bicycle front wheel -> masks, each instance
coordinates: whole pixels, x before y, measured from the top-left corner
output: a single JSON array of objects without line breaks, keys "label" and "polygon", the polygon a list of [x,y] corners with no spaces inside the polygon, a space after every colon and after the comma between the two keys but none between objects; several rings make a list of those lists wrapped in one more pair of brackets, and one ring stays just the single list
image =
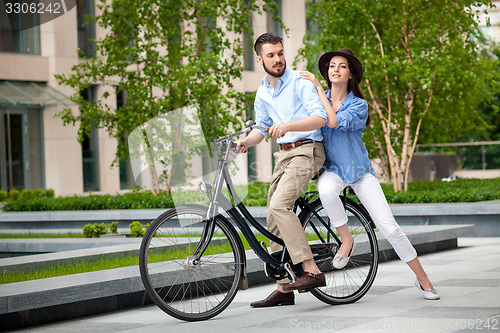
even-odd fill
[{"label": "bicycle front wheel", "polygon": [[207,240],[202,234],[206,223],[207,207],[195,205],[188,205],[169,210],[155,220],[148,229],[144,237],[141,245],[139,262],[141,278],[149,296],[159,308],[168,314],[181,320],[192,321],[206,320],[215,316],[224,310],[231,302],[236,294],[243,270],[244,258],[240,239],[234,229],[224,217],[218,216],[215,221],[213,237],[199,261],[194,260],[200,244]]},{"label": "bicycle front wheel", "polygon": [[[348,224],[350,232],[353,237],[356,244],[348,264],[345,268],[338,270],[333,268],[331,259],[317,262],[318,267],[325,275],[327,285],[310,291],[315,297],[324,302],[332,305],[351,303],[357,301],[367,293],[375,278],[378,266],[378,245],[375,233],[370,224],[371,219],[363,209],[355,202],[347,198],[345,208],[349,219]],[[328,224],[328,217],[319,198],[310,204],[317,215],[310,211],[303,212],[302,218],[302,222],[306,229],[312,223],[317,226],[323,238],[327,237],[327,242],[322,244],[318,241],[321,245],[311,246],[312,250],[325,248],[326,245],[333,256],[340,246],[335,237],[329,236],[324,234],[326,228],[320,226],[319,217]]]}]

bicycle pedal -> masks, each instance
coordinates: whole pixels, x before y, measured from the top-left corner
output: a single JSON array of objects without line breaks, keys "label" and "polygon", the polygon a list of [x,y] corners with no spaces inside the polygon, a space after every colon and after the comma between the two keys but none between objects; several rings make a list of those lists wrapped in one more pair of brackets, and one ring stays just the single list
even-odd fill
[{"label": "bicycle pedal", "polygon": [[298,290],[297,289],[298,293],[302,293],[309,292],[314,289],[321,287],[325,287],[326,286],[326,282],[325,284],[321,284],[317,286],[303,289]]},{"label": "bicycle pedal", "polygon": [[299,293],[304,293],[309,292],[317,287],[312,287],[314,288],[309,288],[298,290],[296,291]]}]

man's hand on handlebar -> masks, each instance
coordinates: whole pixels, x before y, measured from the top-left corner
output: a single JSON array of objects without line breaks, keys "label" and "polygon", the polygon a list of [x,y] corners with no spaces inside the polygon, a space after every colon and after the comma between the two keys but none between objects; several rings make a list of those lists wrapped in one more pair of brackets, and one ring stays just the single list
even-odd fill
[{"label": "man's hand on handlebar", "polygon": [[236,153],[246,153],[247,151],[247,147],[245,145],[244,140],[238,140],[236,143],[236,147],[232,150]]},{"label": "man's hand on handlebar", "polygon": [[276,138],[280,138],[284,136],[289,130],[289,126],[288,123],[285,123],[281,124],[275,124],[272,126],[266,131],[268,135],[269,135]]},{"label": "man's hand on handlebar", "polygon": [[232,150],[233,152],[238,153],[246,153],[248,148],[256,145],[260,143],[264,139],[265,135],[264,136],[257,131],[252,130],[257,129],[265,131],[268,136],[269,134],[270,127],[255,126],[252,121],[252,125],[247,122],[247,130],[250,130],[250,133],[243,139],[236,141],[236,146]]}]

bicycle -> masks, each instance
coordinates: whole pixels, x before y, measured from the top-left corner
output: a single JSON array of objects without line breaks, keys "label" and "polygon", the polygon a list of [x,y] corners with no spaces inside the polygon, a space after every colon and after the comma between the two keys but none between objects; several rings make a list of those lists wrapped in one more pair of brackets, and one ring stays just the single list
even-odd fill
[{"label": "bicycle", "polygon": [[[232,139],[257,127],[251,123],[246,123],[246,128],[241,131],[212,141],[219,154],[215,180],[212,184],[199,182],[199,191],[207,196],[208,206],[188,204],[168,210],[157,218],[147,230],[141,244],[139,262],[141,278],[149,296],[158,307],[166,313],[176,318],[187,321],[207,320],[219,314],[230,305],[240,287],[248,288],[245,248],[236,227],[258,257],[264,262],[265,274],[275,280],[287,277],[294,281],[303,273],[301,265],[293,265],[282,240],[271,233],[254,218],[238,197],[228,169],[228,157],[235,145]],[[341,270],[334,270],[331,262],[342,242],[332,228],[316,192],[307,192],[297,199],[294,209],[307,233],[313,238],[310,242],[315,261],[325,275],[327,286],[309,290],[314,296],[325,303],[335,305],[355,302],[366,294],[374,281],[378,266],[378,245],[371,218],[365,209],[349,197],[348,189],[344,189],[342,199],[349,216],[349,226],[357,245],[348,265]],[[259,242],[251,226],[264,237],[283,246],[283,250],[275,253],[269,253],[265,242]],[[221,192],[225,182],[235,205]],[[226,211],[233,223],[219,212],[219,207]]]}]

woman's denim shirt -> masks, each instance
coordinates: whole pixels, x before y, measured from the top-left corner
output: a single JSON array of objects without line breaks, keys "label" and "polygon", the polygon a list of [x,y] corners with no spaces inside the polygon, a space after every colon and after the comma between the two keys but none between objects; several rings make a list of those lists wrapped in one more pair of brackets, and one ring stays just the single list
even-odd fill
[{"label": "woman's denim shirt", "polygon": [[[323,142],[326,154],[325,169],[338,175],[344,181],[349,184],[357,183],[366,173],[370,173],[376,176],[375,172],[368,157],[368,152],[362,140],[363,130],[365,129],[368,116],[368,105],[365,100],[354,95],[352,90],[341,104],[339,110],[336,111],[338,125],[334,129],[324,125],[322,130],[323,136]],[[326,95],[331,104],[330,94],[330,90],[327,90]]]}]

